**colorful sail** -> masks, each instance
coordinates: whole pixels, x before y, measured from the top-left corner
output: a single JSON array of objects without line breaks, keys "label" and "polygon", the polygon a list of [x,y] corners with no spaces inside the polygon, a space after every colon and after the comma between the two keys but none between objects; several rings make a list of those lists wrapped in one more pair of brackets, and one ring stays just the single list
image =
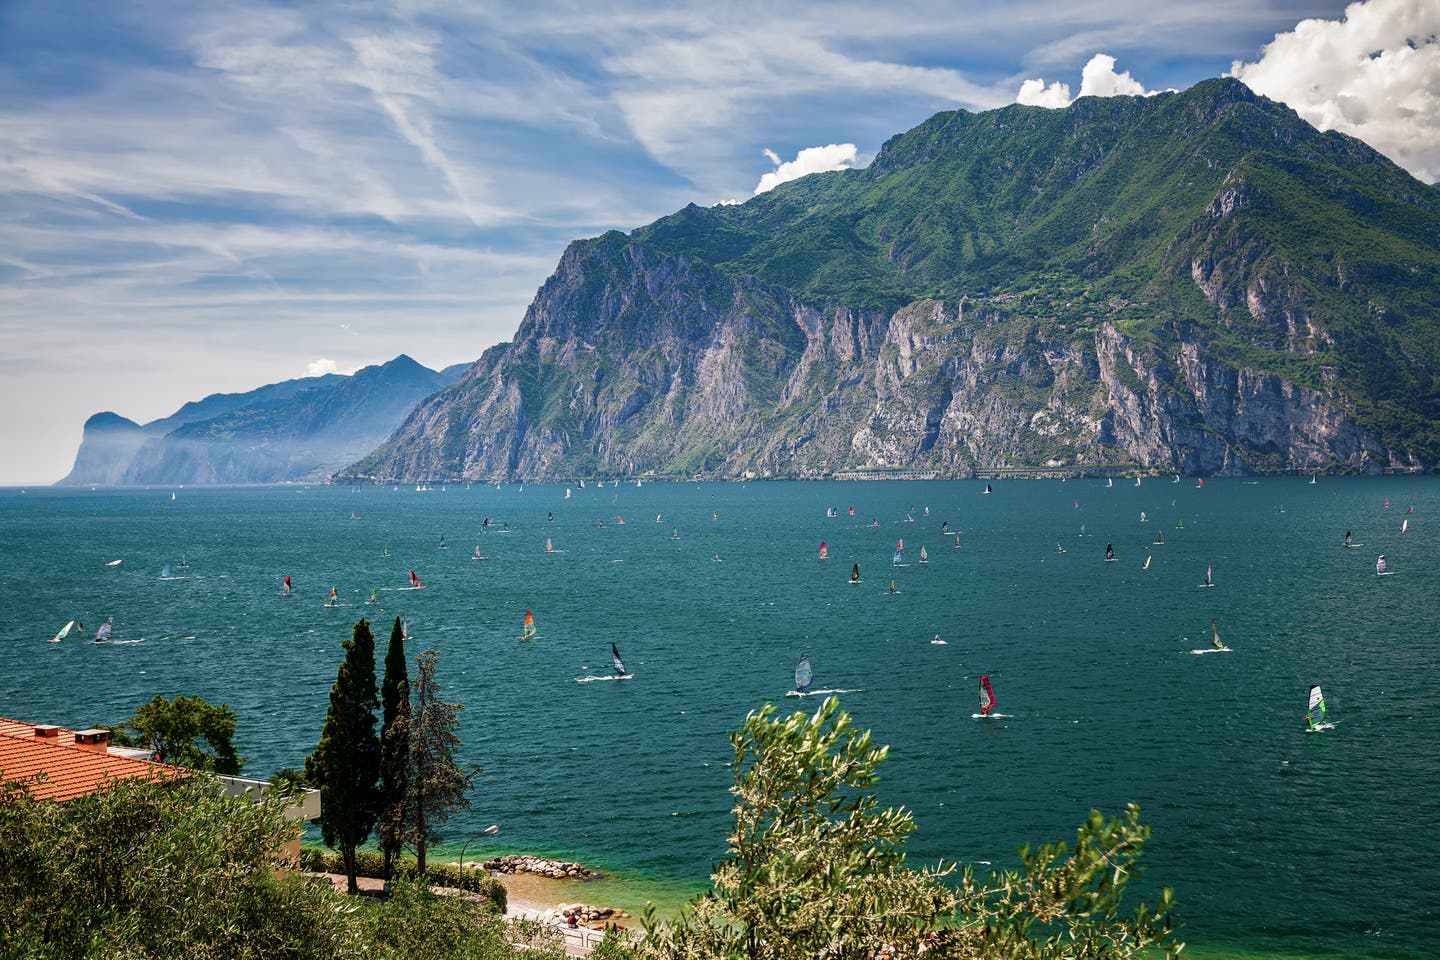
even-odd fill
[{"label": "colorful sail", "polygon": [[902,564],[903,558],[902,550],[897,549],[894,554],[892,560],[892,565],[898,566]]},{"label": "colorful sail", "polygon": [[619,654],[616,644],[612,641],[612,663],[617,675],[623,676],[626,675],[626,670]]},{"label": "colorful sail", "polygon": [[409,572],[409,576],[410,584],[413,589],[419,589],[424,587],[414,570],[412,568]]},{"label": "colorful sail", "polygon": [[826,542],[822,540],[819,546],[818,553],[818,559],[823,560],[828,559],[828,548]]},{"label": "colorful sail", "polygon": [[1215,619],[1211,618],[1210,622],[1212,627],[1212,646],[1217,649],[1221,649],[1224,646],[1218,633],[1218,628]]},{"label": "colorful sail", "polygon": [[327,605],[335,605],[338,600],[337,589],[333,585],[327,600]]},{"label": "colorful sail", "polygon": [[795,669],[795,687],[798,692],[804,692],[813,684],[813,673],[811,663],[807,653],[801,657]]},{"label": "colorful sail", "polygon": [[105,622],[101,624],[94,639],[94,643],[104,643],[110,640],[113,629],[113,616],[110,616]]},{"label": "colorful sail", "polygon": [[1207,564],[1207,569],[1205,577],[1205,586],[1209,587],[1213,586],[1212,565]]},{"label": "colorful sail", "polygon": [[528,639],[534,637],[536,633],[535,619],[532,611],[527,609],[524,618],[522,628],[522,639]]},{"label": "colorful sail", "polygon": [[1306,718],[1309,729],[1314,730],[1323,722],[1326,714],[1326,708],[1320,685],[1316,684],[1310,687],[1307,707]]},{"label": "colorful sail", "polygon": [[284,596],[289,596],[292,588],[290,575],[286,575],[283,580],[282,589]]},{"label": "colorful sail", "polygon": [[70,620],[64,625],[56,635],[47,642],[53,643],[62,641],[67,638],[72,629],[76,627],[78,621]]},{"label": "colorful sail", "polygon": [[545,545],[545,550],[548,554],[554,552],[553,543],[551,539],[547,537]]},{"label": "colorful sail", "polygon": [[368,599],[365,601],[367,605],[376,605],[378,598],[378,588],[372,587],[372,591]]},{"label": "colorful sail", "polygon": [[987,674],[979,677],[979,706],[982,716],[989,714],[996,704],[996,699]]},{"label": "colorful sail", "polygon": [[1387,574],[1388,570],[1388,565],[1383,555],[1380,555],[1377,560],[1376,565],[1376,571],[1377,575]]}]

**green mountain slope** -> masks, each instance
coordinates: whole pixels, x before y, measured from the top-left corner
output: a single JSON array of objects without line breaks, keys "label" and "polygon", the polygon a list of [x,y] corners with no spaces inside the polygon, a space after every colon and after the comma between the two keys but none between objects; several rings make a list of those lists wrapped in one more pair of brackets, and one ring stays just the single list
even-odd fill
[{"label": "green mountain slope", "polygon": [[738,205],[685,209],[645,227],[572,245],[528,312],[510,348],[487,354],[453,390],[422,405],[385,445],[353,469],[360,475],[546,476],[588,471],[816,474],[845,469],[917,467],[945,474],[1111,468],[1164,471],[1413,470],[1440,463],[1436,376],[1440,338],[1440,195],[1355,139],[1316,131],[1290,111],[1229,79],[1154,97],[1083,98],[1064,111],[1018,106],[982,113],[946,112],[887,142],[868,169],[808,176]]}]

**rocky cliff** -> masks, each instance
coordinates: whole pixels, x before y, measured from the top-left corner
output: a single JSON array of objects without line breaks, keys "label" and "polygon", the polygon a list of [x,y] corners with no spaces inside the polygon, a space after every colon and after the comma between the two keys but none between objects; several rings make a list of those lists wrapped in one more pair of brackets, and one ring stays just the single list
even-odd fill
[{"label": "rocky cliff", "polygon": [[1213,81],[1180,94],[1081,101],[1061,112],[1016,106],[981,114],[945,113],[886,144],[870,169],[807,177],[737,206],[687,209],[639,230],[573,243],[523,318],[513,342],[489,350],[458,382],[420,404],[386,443],[344,473],[354,479],[483,479],[655,474],[820,476],[866,469],[933,470],[943,475],[1121,470],[1194,473],[1421,470],[1439,461],[1440,198],[1360,142],[1316,130],[1233,81]]},{"label": "rocky cliff", "polygon": [[161,484],[258,483],[324,479],[338,468],[366,454],[391,433],[418,401],[455,380],[464,370],[456,367],[438,373],[403,355],[385,364],[367,367],[350,376],[330,375],[269,385],[244,394],[215,395],[182,407],[176,414],[142,427],[112,414],[97,415],[88,421],[74,468],[61,484]]}]

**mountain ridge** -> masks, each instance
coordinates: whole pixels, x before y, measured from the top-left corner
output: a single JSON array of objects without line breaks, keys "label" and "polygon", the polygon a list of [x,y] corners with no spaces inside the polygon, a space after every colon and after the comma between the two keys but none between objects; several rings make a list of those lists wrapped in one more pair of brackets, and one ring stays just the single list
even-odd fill
[{"label": "mountain ridge", "polygon": [[343,472],[353,478],[539,479],[593,473],[817,476],[877,469],[920,469],[951,477],[986,472],[1244,472],[1421,470],[1439,462],[1440,356],[1440,196],[1358,140],[1313,129],[1290,110],[1227,79],[1153,97],[1082,98],[1064,111],[1016,105],[982,113],[945,112],[887,141],[868,168],[802,177],[739,205],[683,209],[643,227],[572,243],[526,313],[510,345],[488,351],[458,383],[422,404],[377,451]]}]

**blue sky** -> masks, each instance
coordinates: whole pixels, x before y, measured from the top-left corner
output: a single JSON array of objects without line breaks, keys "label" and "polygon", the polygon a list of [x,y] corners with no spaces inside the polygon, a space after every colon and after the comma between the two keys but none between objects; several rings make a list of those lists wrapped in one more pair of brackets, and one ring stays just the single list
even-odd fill
[{"label": "blue sky", "polygon": [[639,225],[685,205],[744,200],[761,185],[811,170],[866,163],[885,139],[944,109],[986,110],[1020,100],[1060,108],[1071,96],[1177,89],[1230,72],[1321,125],[1354,132],[1431,183],[1440,175],[1440,0],[1372,0],[1352,6],[1318,0],[1145,0],[816,4],[479,3],[426,0],[291,3],[0,1],[0,405],[19,414],[3,418],[0,484],[50,483],[69,470],[87,416],[106,409],[145,423],[213,391],[237,391],[330,368],[346,372],[405,353],[432,367],[471,360],[510,335],[569,240]]}]

